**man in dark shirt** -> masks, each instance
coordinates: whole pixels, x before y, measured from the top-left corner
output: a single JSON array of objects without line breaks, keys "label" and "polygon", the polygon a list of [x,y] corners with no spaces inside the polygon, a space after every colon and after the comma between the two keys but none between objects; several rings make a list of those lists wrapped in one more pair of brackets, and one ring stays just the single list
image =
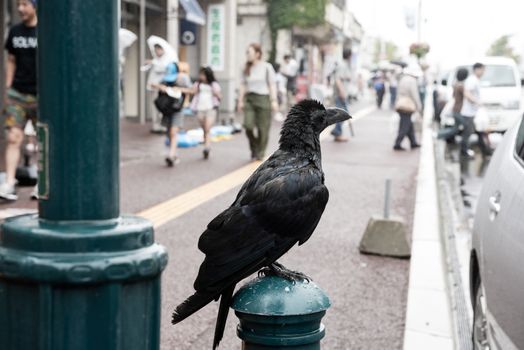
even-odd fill
[{"label": "man in dark shirt", "polygon": [[6,85],[7,95],[5,103],[5,126],[7,130],[6,163],[6,181],[0,185],[0,198],[11,200],[17,200],[15,188],[16,181],[15,176],[21,153],[20,149],[24,138],[23,129],[28,120],[32,121],[34,126],[36,122],[37,101],[36,66],[37,38],[36,33],[37,20],[36,9],[36,0],[17,0],[17,7],[22,22],[12,27],[9,32],[5,47],[8,53],[6,72]]}]

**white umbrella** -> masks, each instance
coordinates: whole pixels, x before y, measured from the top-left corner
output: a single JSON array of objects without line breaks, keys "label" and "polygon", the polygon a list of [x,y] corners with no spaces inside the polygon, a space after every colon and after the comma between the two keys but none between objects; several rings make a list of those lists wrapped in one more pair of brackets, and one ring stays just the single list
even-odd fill
[{"label": "white umbrella", "polygon": [[119,54],[122,55],[126,48],[130,47],[137,39],[137,35],[132,32],[129,30],[123,28],[119,28]]},{"label": "white umbrella", "polygon": [[167,63],[177,62],[179,61],[177,52],[166,40],[160,37],[152,35],[147,39],[147,43],[150,50],[151,54],[155,59],[159,59],[156,54],[154,47],[156,45],[160,45],[164,51],[164,55],[160,59],[163,61],[170,61]]},{"label": "white umbrella", "polygon": [[[178,63],[178,56],[176,50],[164,39],[160,37],[156,36],[151,36],[147,39],[147,43],[151,53],[153,60],[151,64],[141,68],[144,70],[150,70],[147,82],[148,89],[150,89],[152,84],[156,84],[162,81],[166,71],[167,66],[171,63],[176,62]],[[159,44],[164,50],[164,54],[160,57],[157,56],[154,47]]]}]

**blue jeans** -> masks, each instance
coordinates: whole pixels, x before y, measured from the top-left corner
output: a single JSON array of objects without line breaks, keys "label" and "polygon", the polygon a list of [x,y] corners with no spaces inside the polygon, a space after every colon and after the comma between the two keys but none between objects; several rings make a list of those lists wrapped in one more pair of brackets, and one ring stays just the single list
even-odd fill
[{"label": "blue jeans", "polygon": [[453,112],[454,124],[453,126],[445,128],[443,128],[438,131],[438,135],[437,138],[440,139],[450,140],[460,133],[460,125],[464,126],[464,119],[461,114],[457,112]]},{"label": "blue jeans", "polygon": [[394,109],[395,104],[397,95],[397,87],[391,87],[391,85],[389,89],[390,95],[390,108],[393,109]]},{"label": "blue jeans", "polygon": [[[335,106],[339,108],[343,109],[348,112],[348,106],[346,102],[341,98],[338,95],[335,99]],[[342,123],[344,122],[338,122],[332,130],[330,134],[336,137],[341,136],[343,132],[342,131]]]}]

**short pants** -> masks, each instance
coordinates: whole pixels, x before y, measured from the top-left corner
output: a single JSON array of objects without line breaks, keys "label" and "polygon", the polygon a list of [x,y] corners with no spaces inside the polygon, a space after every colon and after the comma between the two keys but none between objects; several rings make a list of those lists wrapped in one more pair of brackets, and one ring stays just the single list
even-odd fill
[{"label": "short pants", "polygon": [[198,118],[200,122],[204,122],[206,119],[212,123],[212,124],[216,122],[217,110],[215,109],[210,109],[212,110],[198,111],[197,114],[197,118]]},{"label": "short pants", "polygon": [[162,118],[161,125],[165,126],[168,130],[172,127],[182,128],[184,124],[184,116],[182,111],[180,111],[175,113],[171,116],[163,116]]},{"label": "short pants", "polygon": [[37,99],[35,95],[21,93],[10,87],[7,92],[7,102],[4,109],[5,121],[5,128],[9,129],[12,127],[16,127],[23,129],[28,120],[31,120],[36,127],[37,111]]}]

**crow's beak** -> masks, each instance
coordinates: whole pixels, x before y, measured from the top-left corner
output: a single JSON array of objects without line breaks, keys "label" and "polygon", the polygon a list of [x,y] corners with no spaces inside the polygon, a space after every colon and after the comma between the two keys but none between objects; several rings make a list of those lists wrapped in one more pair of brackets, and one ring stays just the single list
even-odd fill
[{"label": "crow's beak", "polygon": [[328,126],[334,124],[338,122],[341,122],[349,119],[352,118],[346,111],[340,108],[328,108],[326,112],[327,118],[326,117],[327,124]]}]

